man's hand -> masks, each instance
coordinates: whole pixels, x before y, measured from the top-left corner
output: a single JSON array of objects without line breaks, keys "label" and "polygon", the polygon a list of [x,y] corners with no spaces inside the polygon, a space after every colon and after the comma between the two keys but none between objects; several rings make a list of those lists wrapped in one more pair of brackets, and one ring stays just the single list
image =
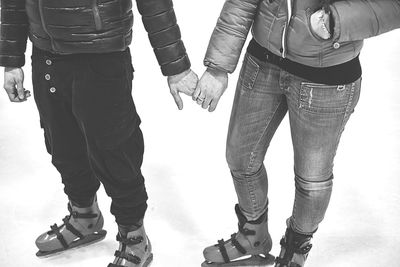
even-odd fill
[{"label": "man's hand", "polygon": [[183,93],[189,96],[192,96],[198,82],[198,76],[190,69],[188,70],[183,72],[179,74],[171,76],[168,77],[168,83],[170,90],[170,92],[174,99],[177,105],[179,110],[183,110],[183,102],[179,94],[179,93]]},{"label": "man's hand", "polygon": [[314,34],[325,40],[327,40],[333,35],[330,31],[331,22],[330,19],[330,13],[325,10],[324,8],[313,13],[310,18],[311,28]]},{"label": "man's hand", "polygon": [[27,98],[31,96],[30,91],[24,89],[23,85],[24,79],[24,73],[22,69],[20,68],[12,68],[6,67],[4,70],[4,88],[6,91],[11,102],[23,102],[27,100]]},{"label": "man's hand", "polygon": [[219,70],[208,68],[204,73],[200,80],[194,93],[192,97],[197,104],[201,105],[203,109],[208,109],[212,113],[216,108],[220,98],[225,91],[228,85],[228,75],[226,72]]}]

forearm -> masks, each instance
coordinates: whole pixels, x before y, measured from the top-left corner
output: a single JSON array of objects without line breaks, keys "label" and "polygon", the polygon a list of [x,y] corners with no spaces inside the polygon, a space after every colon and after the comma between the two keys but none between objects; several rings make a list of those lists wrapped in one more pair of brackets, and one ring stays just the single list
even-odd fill
[{"label": "forearm", "polygon": [[335,41],[342,42],[358,40],[362,40],[371,37],[376,36],[400,27],[400,0],[381,0],[377,1],[369,0],[348,0],[346,1],[339,1],[335,2],[331,5],[332,17],[335,24],[333,36]]},{"label": "forearm", "polygon": [[138,9],[142,17],[144,26],[149,35],[150,42],[154,50],[157,59],[162,71],[163,75],[170,76],[178,74],[190,68],[190,62],[184,45],[181,39],[181,33],[177,21],[171,0],[137,0]]},{"label": "forearm", "polygon": [[204,61],[204,64],[209,67],[230,73],[234,71],[236,67],[243,47],[257,11],[260,0],[227,0],[224,5],[216,26],[212,34],[208,47]]},{"label": "forearm", "polygon": [[28,30],[28,22],[25,7],[25,0],[0,0],[0,10],[1,14],[0,19],[0,66],[13,67],[22,67],[25,63],[25,54]]}]

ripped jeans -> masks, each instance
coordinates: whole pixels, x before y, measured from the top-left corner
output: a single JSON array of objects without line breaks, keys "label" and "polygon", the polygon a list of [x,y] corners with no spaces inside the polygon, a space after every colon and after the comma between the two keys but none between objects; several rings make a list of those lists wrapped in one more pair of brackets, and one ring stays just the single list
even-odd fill
[{"label": "ripped jeans", "polygon": [[342,132],[359,99],[360,92],[361,78],[352,83],[343,85],[332,85],[316,84],[289,73],[272,64],[260,61],[247,53],[244,59],[237,86],[228,133],[226,157],[233,179],[241,210],[249,220],[255,220],[268,209],[268,179],[264,161],[265,155],[273,135],[288,111],[289,117],[294,154],[295,197],[292,214],[288,221],[289,226],[296,232],[304,234],[313,234],[317,229],[319,224],[323,219],[328,206],[332,190],[333,168],[333,162]]},{"label": "ripped jeans", "polygon": [[140,121],[131,95],[133,74],[129,49],[124,51],[98,54],[81,54],[63,55],[53,54],[34,47],[32,55],[32,75],[34,96],[40,116],[41,125],[44,130],[46,148],[52,158],[52,162],[61,175],[64,186],[64,191],[70,200],[82,206],[89,206],[101,183],[112,200],[111,211],[116,218],[117,223],[125,225],[135,224],[143,218],[147,207],[147,195],[141,169],[144,147],[142,133],[139,127]]}]

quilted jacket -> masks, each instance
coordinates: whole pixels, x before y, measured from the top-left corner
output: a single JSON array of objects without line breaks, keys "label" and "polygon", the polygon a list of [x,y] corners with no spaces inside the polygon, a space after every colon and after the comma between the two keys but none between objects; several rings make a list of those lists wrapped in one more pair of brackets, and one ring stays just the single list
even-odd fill
[{"label": "quilted jacket", "polygon": [[[133,17],[131,0],[0,0],[0,7],[1,11],[0,22],[0,65],[10,67],[22,67],[25,62],[25,53],[27,37],[32,41],[33,45],[43,50],[61,54],[90,53],[100,53],[126,50],[132,40],[132,31]],[[172,0],[137,0],[137,6],[142,18],[145,28],[149,34],[149,38],[164,75],[170,75],[177,74],[190,68],[190,64],[177,23],[173,7]]]},{"label": "quilted jacket", "polygon": [[310,29],[310,17],[313,12],[321,8],[321,0],[226,0],[210,41],[204,62],[206,66],[216,68],[230,73],[234,71],[237,65],[240,54],[251,27],[253,38],[261,45],[277,55],[301,64],[313,67],[326,67],[344,63],[358,56],[363,45],[363,39],[381,34],[400,27],[400,0],[345,0],[331,1],[330,8],[334,25],[333,37],[328,40],[324,40],[313,34]]}]

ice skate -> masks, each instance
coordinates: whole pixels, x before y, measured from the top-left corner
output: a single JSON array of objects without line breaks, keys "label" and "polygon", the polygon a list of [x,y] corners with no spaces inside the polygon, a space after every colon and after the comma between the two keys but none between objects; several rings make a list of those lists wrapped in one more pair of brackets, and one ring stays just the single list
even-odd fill
[{"label": "ice skate", "polygon": [[103,239],[107,232],[101,228],[103,228],[104,220],[97,203],[96,198],[90,207],[79,207],[71,203],[73,202],[68,203],[68,209],[71,215],[67,215],[63,220],[63,224],[59,226],[56,224],[50,226],[51,230],[40,235],[36,240],[36,245],[39,250],[36,254],[39,257],[45,257],[54,255],[70,249],[79,247],[97,242]]},{"label": "ice skate", "polygon": [[310,235],[306,235],[295,233],[292,229],[288,228],[280,243],[281,245],[281,249],[279,257],[276,258],[276,263],[275,267],[303,267],[307,258],[308,254],[312,247],[312,244],[310,243],[312,236]]},{"label": "ice skate", "polygon": [[272,246],[272,242],[268,230],[267,211],[258,219],[255,221],[248,221],[242,213],[238,205],[236,205],[235,210],[239,221],[238,225],[240,230],[236,233],[232,234],[230,239],[226,241],[222,240],[218,241],[218,244],[205,248],[204,252],[205,262],[202,263],[201,267],[249,267],[253,266],[256,267],[273,265],[274,261],[274,257],[269,254]]},{"label": "ice skate", "polygon": [[145,232],[144,226],[142,224],[140,227],[128,232],[122,228],[124,227],[119,226],[119,232],[116,240],[120,242],[119,249],[115,253],[115,258],[113,262],[108,265],[108,267],[145,267],[149,266],[152,261],[153,257],[151,244]]}]

